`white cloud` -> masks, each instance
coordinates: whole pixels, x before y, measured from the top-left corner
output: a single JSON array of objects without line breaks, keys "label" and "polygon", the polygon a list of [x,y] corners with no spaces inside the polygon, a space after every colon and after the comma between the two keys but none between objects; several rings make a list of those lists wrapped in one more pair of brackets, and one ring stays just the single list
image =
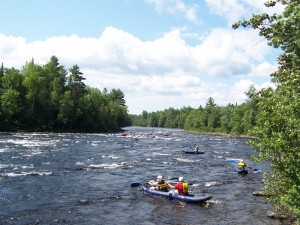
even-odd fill
[{"label": "white cloud", "polygon": [[149,4],[154,4],[155,8],[158,13],[166,13],[172,15],[181,14],[189,21],[196,24],[200,24],[201,23],[197,16],[197,5],[188,5],[183,2],[185,1],[177,0],[143,0]]},{"label": "white cloud", "polygon": [[278,68],[277,66],[265,61],[263,62],[253,66],[251,73],[248,75],[251,77],[268,77],[269,75],[277,70],[278,70]]},{"label": "white cloud", "polygon": [[250,19],[253,13],[260,13],[264,12],[271,13],[278,13],[282,12],[284,7],[278,3],[275,7],[266,7],[264,4],[265,0],[205,0],[211,12],[217,15],[222,16],[226,18],[230,26],[234,23],[240,20],[245,19]]},{"label": "white cloud", "polygon": [[169,107],[181,107],[186,106],[199,107],[200,104],[204,105],[209,97],[213,97],[218,105],[238,102],[242,102],[245,98],[244,92],[248,90],[250,82],[245,80],[265,76],[276,67],[265,59],[270,50],[265,42],[260,42],[259,38],[254,31],[217,29],[212,30],[203,40],[200,44],[194,47],[185,43],[180,30],[172,30],[156,40],[144,42],[130,34],[114,27],[107,27],[99,38],[81,38],[75,35],[49,38],[44,41],[27,42],[24,38],[0,35],[0,57],[3,61],[5,67],[14,67],[19,68],[32,58],[38,63],[45,64],[53,54],[57,56],[61,65],[65,65],[67,69],[77,63],[86,78],[86,83],[101,90],[105,87],[109,89],[119,88],[124,92],[130,113],[139,113],[143,110],[152,111],[163,110]]}]

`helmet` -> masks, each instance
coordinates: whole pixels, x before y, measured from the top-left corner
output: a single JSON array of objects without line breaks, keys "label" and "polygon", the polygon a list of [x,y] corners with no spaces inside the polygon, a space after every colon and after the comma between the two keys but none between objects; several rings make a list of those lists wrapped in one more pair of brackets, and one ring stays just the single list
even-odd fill
[{"label": "helmet", "polygon": [[157,179],[161,180],[162,178],[162,176],[160,175],[156,177],[158,178]]},{"label": "helmet", "polygon": [[245,161],[243,159],[239,161],[241,162],[241,163]]},{"label": "helmet", "polygon": [[183,181],[183,177],[179,177],[178,181],[179,179],[179,181]]}]

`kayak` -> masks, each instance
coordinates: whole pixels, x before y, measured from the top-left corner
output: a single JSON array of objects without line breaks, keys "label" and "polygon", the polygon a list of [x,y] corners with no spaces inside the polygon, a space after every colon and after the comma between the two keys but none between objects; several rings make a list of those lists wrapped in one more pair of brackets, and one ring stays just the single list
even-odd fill
[{"label": "kayak", "polygon": [[248,174],[248,170],[244,169],[246,168],[241,169],[236,166],[235,169],[235,170],[238,174],[247,175]]},{"label": "kayak", "polygon": [[191,194],[187,196],[183,195],[178,195],[178,193],[174,192],[164,192],[156,190],[153,190],[148,187],[144,185],[142,185],[143,190],[147,193],[150,194],[157,196],[165,197],[166,198],[173,199],[188,203],[202,203],[212,198],[212,196],[210,195],[191,195]]},{"label": "kayak", "polygon": [[200,154],[204,154],[206,152],[202,151],[197,151],[199,152],[194,151],[190,151],[182,150],[185,154],[196,154],[196,155]]}]

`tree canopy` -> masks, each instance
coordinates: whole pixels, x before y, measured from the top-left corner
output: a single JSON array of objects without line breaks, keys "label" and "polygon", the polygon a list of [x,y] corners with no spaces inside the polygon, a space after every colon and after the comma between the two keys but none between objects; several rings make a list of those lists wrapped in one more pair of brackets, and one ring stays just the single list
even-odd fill
[{"label": "tree canopy", "polygon": [[85,79],[78,65],[74,65],[67,71],[63,65],[60,65],[56,56],[52,56],[49,61],[44,65],[39,65],[35,63],[33,59],[25,64],[20,70],[13,68],[5,68],[2,63],[0,71],[0,116],[1,122],[0,131],[18,131],[22,130],[33,131],[52,131],[85,132],[103,132],[120,130],[120,128],[131,124],[128,113],[124,93],[119,89],[113,89],[109,92],[105,87],[103,91],[86,86],[83,82]]},{"label": "tree canopy", "polygon": [[132,124],[140,126],[160,127],[173,128],[179,128],[191,131],[221,133],[239,135],[247,135],[255,123],[256,107],[253,96],[250,98],[251,91],[256,90],[251,86],[247,94],[249,97],[248,101],[240,105],[229,104],[222,107],[217,105],[212,97],[208,97],[205,108],[200,107],[196,109],[189,107],[185,107],[178,109],[171,108],[161,111],[148,113],[150,112],[145,111],[140,115],[136,115],[132,116]]},{"label": "tree canopy", "polygon": [[272,171],[265,176],[266,180],[265,191],[271,196],[269,199],[275,206],[277,210],[289,214],[294,214],[297,218],[297,223],[300,223],[300,118],[300,17],[300,4],[299,0],[270,0],[265,3],[266,7],[272,7],[277,4],[284,4],[284,11],[280,14],[274,14],[270,15],[265,13],[254,15],[248,20],[240,21],[233,25],[234,28],[243,27],[248,27],[259,30],[259,34],[267,39],[269,44],[275,48],[279,48],[284,52],[277,57],[279,67],[277,71],[271,74],[272,80],[276,86],[275,90],[269,88],[263,89],[251,95],[257,100],[257,115],[256,124],[252,132],[252,134],[258,137],[258,141],[253,141],[252,146],[256,148],[260,154],[259,160],[267,160],[271,162]]}]

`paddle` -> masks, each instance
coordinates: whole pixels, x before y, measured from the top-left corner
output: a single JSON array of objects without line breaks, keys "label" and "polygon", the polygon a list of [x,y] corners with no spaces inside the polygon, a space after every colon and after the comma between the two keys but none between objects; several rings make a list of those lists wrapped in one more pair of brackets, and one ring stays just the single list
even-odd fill
[{"label": "paddle", "polygon": [[193,145],[194,144],[190,143],[188,144],[191,149],[193,149]]},{"label": "paddle", "polygon": [[259,169],[252,169],[255,171],[252,173],[260,173],[263,172]]}]

